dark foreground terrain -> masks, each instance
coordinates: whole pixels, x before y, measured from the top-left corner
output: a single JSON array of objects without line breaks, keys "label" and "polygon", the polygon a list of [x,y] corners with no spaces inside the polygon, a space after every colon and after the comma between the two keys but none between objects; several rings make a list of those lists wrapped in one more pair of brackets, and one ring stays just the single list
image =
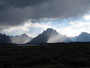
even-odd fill
[{"label": "dark foreground terrain", "polygon": [[1,45],[0,48],[0,68],[90,68],[90,43],[63,43],[59,44],[60,43],[56,44],[42,44],[39,46],[17,46],[5,45]]}]

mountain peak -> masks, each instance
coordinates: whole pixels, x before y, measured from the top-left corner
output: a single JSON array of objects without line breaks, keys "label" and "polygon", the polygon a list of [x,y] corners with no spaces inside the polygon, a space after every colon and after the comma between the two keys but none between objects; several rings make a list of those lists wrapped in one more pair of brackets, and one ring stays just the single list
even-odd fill
[{"label": "mountain peak", "polygon": [[24,44],[30,41],[32,40],[30,39],[33,39],[26,34],[24,33],[19,36],[17,36],[11,37],[12,43],[19,44]]},{"label": "mountain peak", "polygon": [[48,28],[47,30],[42,33],[42,34],[46,35],[57,34],[59,33],[55,30],[51,28]]},{"label": "mountain peak", "polygon": [[45,31],[53,32],[51,31],[57,31],[51,28],[49,28]]},{"label": "mountain peak", "polygon": [[48,28],[47,30],[40,34],[36,37],[34,38],[28,43],[26,44],[36,44],[49,43],[53,43],[64,42],[68,42],[69,40],[72,41],[70,39],[65,36],[61,35],[55,30],[51,28]]},{"label": "mountain peak", "polygon": [[48,27],[47,31],[53,31],[55,29],[49,28]]},{"label": "mountain peak", "polygon": [[90,36],[90,34],[86,32],[83,32],[79,35],[80,37],[87,36],[85,37]]},{"label": "mountain peak", "polygon": [[90,41],[90,34],[86,33],[87,32],[82,32],[76,39],[76,41],[85,42],[86,42]]},{"label": "mountain peak", "polygon": [[24,36],[29,37],[26,33],[25,33],[21,34],[22,37],[26,37]]},{"label": "mountain peak", "polygon": [[89,33],[83,32],[79,35],[87,35]]}]

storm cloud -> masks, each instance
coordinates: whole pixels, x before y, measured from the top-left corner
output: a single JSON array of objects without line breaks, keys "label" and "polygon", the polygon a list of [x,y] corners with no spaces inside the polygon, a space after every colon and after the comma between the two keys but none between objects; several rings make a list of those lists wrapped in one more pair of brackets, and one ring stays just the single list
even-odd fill
[{"label": "storm cloud", "polygon": [[62,18],[77,17],[82,15],[88,12],[89,10],[90,12],[90,0],[0,0],[0,25],[16,25],[21,24],[30,19],[38,19],[46,17],[49,18],[55,18],[59,17]]}]

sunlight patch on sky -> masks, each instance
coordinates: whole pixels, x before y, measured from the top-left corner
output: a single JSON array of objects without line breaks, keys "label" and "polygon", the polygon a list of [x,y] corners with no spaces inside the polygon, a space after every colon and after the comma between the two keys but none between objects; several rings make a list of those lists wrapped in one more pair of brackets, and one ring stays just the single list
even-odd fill
[{"label": "sunlight patch on sky", "polygon": [[71,25],[62,29],[61,34],[63,34],[69,37],[72,37],[77,36],[82,32],[86,32],[90,33],[90,23],[88,22],[84,23],[86,22],[74,21],[76,22],[72,22],[68,23]]},{"label": "sunlight patch on sky", "polygon": [[86,20],[90,20],[90,15],[85,15],[83,18]]}]

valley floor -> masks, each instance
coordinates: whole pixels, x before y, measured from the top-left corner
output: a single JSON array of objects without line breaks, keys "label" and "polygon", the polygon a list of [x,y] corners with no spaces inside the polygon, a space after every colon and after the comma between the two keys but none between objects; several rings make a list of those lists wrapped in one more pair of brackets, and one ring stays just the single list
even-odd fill
[{"label": "valley floor", "polygon": [[7,45],[3,46],[5,45],[0,46],[0,68],[90,68],[90,43],[65,43],[59,44],[60,43],[56,44],[42,44],[39,46],[26,46],[28,47],[24,46],[5,46]]}]

